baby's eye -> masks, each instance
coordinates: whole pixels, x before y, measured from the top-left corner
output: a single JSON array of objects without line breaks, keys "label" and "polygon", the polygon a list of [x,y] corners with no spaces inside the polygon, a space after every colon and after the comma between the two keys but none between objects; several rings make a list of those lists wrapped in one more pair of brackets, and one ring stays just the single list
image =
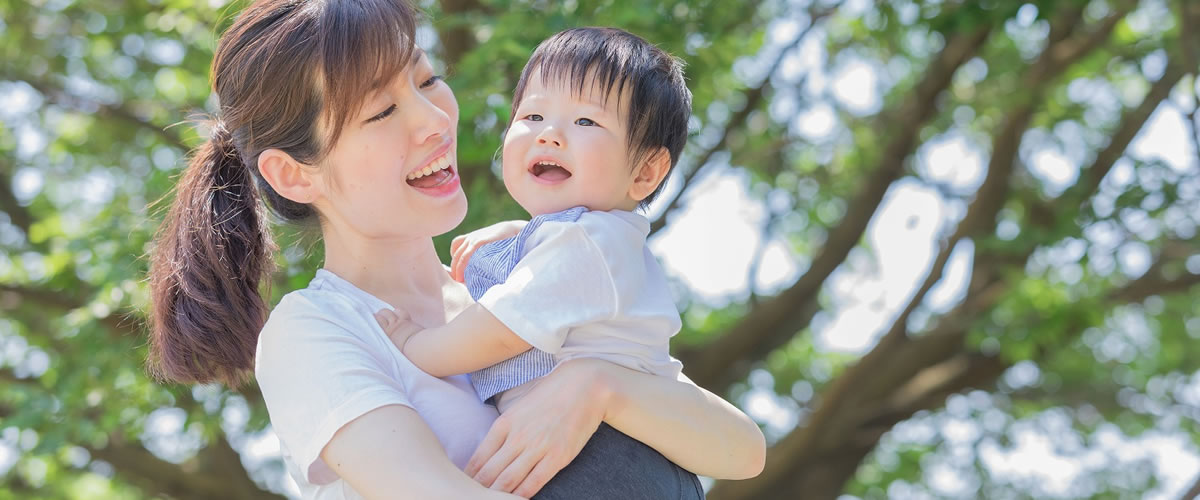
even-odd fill
[{"label": "baby's eye", "polygon": [[542,121],[543,119],[542,115],[536,114],[531,114],[526,116],[526,120],[527,119],[531,121]]},{"label": "baby's eye", "polygon": [[582,126],[593,126],[597,124],[594,121],[588,118],[580,118],[575,121],[575,124]]}]

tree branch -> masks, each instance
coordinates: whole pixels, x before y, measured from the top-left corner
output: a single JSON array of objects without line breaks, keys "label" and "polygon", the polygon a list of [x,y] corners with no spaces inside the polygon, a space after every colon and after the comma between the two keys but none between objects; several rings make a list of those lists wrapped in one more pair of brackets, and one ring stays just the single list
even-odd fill
[{"label": "tree branch", "polygon": [[[1070,36],[1071,29],[1052,31],[1051,41],[1058,33],[1060,41],[1049,43],[1022,81],[1028,92],[1007,115],[993,141],[993,153],[984,182],[962,221],[942,246],[929,275],[885,337],[870,352],[840,375],[822,395],[822,400],[803,428],[797,430],[773,446],[767,469],[757,479],[735,483],[720,483],[709,498],[751,498],[762,493],[810,485],[814,478],[795,479],[795,471],[832,461],[844,464],[839,480],[820,479],[829,489],[817,496],[835,493],[886,430],[920,410],[942,404],[947,396],[967,388],[990,384],[1010,366],[1001,358],[968,351],[964,342],[969,324],[983,311],[991,307],[1006,287],[995,270],[988,277],[976,272],[967,298],[925,335],[911,340],[907,334],[907,318],[937,281],[956,243],[962,238],[990,232],[999,211],[1007,199],[1021,139],[1034,113],[1035,105],[1052,82],[1065,70],[1064,59],[1077,60],[1105,40],[1116,21],[1109,19],[1085,37],[1085,44]],[[1004,263],[1011,267],[1022,265],[1032,253],[1032,247]],[[1060,44],[1074,44],[1068,52]]]},{"label": "tree branch", "polygon": [[[758,498],[755,492],[785,489],[792,492],[795,485],[784,486],[798,470],[841,457],[862,445],[867,451],[874,448],[876,440],[896,423],[908,419],[916,412],[941,406],[947,396],[969,389],[989,386],[1012,365],[1001,357],[971,351],[964,342],[973,320],[994,306],[1009,284],[1001,279],[987,285],[976,286],[966,299],[925,334],[903,342],[880,343],[829,385],[820,403],[805,425],[786,437],[769,450],[768,469],[756,479],[734,483],[718,483],[708,497],[714,500],[725,498]],[[1200,284],[1200,274],[1190,273],[1170,278],[1163,277],[1158,271],[1168,267],[1166,260],[1187,257],[1162,252],[1144,277],[1100,296],[1108,306],[1140,302],[1149,296],[1185,293]],[[1057,345],[1064,345],[1091,326],[1078,320],[1064,327],[1069,334]],[[1029,249],[1022,258],[1003,263],[1009,269],[1022,269],[1032,253]],[[1043,360],[1054,352],[1042,348],[1036,358]],[[765,484],[744,489],[742,484],[761,481]],[[1028,318],[1025,323],[1035,324],[1040,318]]]},{"label": "tree branch", "polygon": [[[115,435],[104,448],[85,447],[95,458],[109,462],[117,473],[146,492],[181,499],[197,500],[219,498],[244,500],[273,499],[284,500],[284,496],[262,490],[250,480],[241,464],[240,458],[229,446],[222,436],[218,436],[194,458],[183,464],[176,464],[162,460],[138,444],[126,442]],[[195,462],[209,462],[214,470],[204,471],[209,467],[196,467],[204,464]],[[242,472],[229,475],[233,471],[229,466],[237,467]]]},{"label": "tree branch", "polygon": [[700,385],[719,392],[746,373],[751,363],[786,342],[807,325],[818,310],[817,295],[823,283],[844,260],[857,244],[892,182],[902,174],[904,163],[916,146],[919,131],[933,116],[937,109],[936,99],[948,86],[954,73],[980,49],[989,34],[989,28],[985,26],[968,33],[958,33],[948,37],[942,51],[931,61],[922,79],[895,112],[881,118],[880,129],[896,131],[879,156],[880,162],[859,193],[846,205],[850,208],[839,224],[832,231],[807,272],[792,286],[772,299],[764,301],[743,319],[711,342],[702,347],[681,350],[679,357],[689,368],[689,376]]},{"label": "tree branch", "polygon": [[814,5],[808,9],[809,24],[796,35],[795,39],[781,49],[769,66],[763,79],[758,86],[746,90],[743,94],[745,105],[728,119],[724,126],[719,140],[697,156],[696,160],[688,162],[692,167],[681,169],[682,178],[679,191],[673,194],[663,194],[669,197],[669,202],[659,217],[651,223],[649,235],[653,235],[665,226],[669,215],[675,212],[696,175],[705,168],[716,153],[725,149],[732,131],[742,127],[752,112],[756,110],[763,103],[770,88],[770,81],[788,54],[796,48],[821,21],[831,16],[836,10],[836,6],[826,9],[819,9]]},{"label": "tree branch", "polygon": [[107,104],[68,93],[59,86],[43,80],[26,75],[15,74],[6,68],[0,70],[0,79],[25,82],[52,102],[62,107],[103,117],[111,117],[136,127],[146,129],[156,134],[163,141],[181,151],[191,150],[178,135],[166,128],[155,124],[139,116],[135,112],[120,104]]},{"label": "tree branch", "polygon": [[0,294],[8,293],[13,295],[22,300],[29,300],[38,304],[56,309],[69,310],[75,309],[83,306],[83,302],[70,295],[60,292],[20,285],[16,285],[7,283],[0,283]]},{"label": "tree branch", "polygon": [[1147,272],[1146,274],[1122,288],[1111,292],[1107,299],[1111,301],[1121,303],[1138,303],[1152,296],[1168,295],[1187,291],[1200,284],[1200,274],[1186,273],[1171,279],[1165,278],[1158,272]]},{"label": "tree branch", "polygon": [[1200,21],[1200,3],[1189,0],[1179,0],[1180,17],[1183,21],[1180,25],[1180,31],[1181,53],[1185,67],[1192,68],[1200,67],[1200,32],[1196,26]]},{"label": "tree branch", "polygon": [[1097,154],[1091,166],[1081,173],[1079,182],[1063,194],[1069,194],[1074,199],[1082,201],[1091,197],[1098,189],[1102,181],[1133,140],[1162,101],[1168,97],[1172,89],[1182,78],[1187,73],[1186,66],[1171,59],[1159,80],[1155,81],[1137,108],[1128,109],[1123,113],[1116,130],[1111,134],[1108,145]]},{"label": "tree branch", "polygon": [[477,0],[442,0],[441,5],[442,11],[449,17],[456,18],[451,22],[441,24],[446,27],[439,33],[439,38],[444,49],[443,56],[447,65],[452,67],[458,63],[466,53],[470,52],[477,44],[472,24],[467,21],[466,15],[473,12],[490,13],[490,9],[483,5]]},{"label": "tree branch", "polygon": [[[1064,39],[1062,43],[1055,43],[1053,49],[1047,52],[1051,65],[1063,67],[1072,65],[1097,48],[1108,39],[1116,25],[1137,6],[1137,2],[1126,0],[1119,3],[1110,14],[1098,22],[1096,27],[1088,33],[1068,39]],[[1074,16],[1069,22],[1076,22],[1081,11],[1073,11]]]},{"label": "tree branch", "polygon": [[[117,472],[132,484],[152,494],[184,499],[228,498],[235,499],[281,499],[285,497],[264,491],[252,480],[242,464],[240,456],[220,433],[213,436],[207,446],[201,449],[194,458],[181,464],[175,464],[161,459],[136,442],[131,442],[118,432],[110,433],[106,446],[100,447],[83,445],[94,457],[111,463]],[[33,297],[43,301],[38,304],[54,308],[73,309],[70,297],[54,297],[40,291],[31,289],[19,289],[26,299]],[[49,349],[60,357],[80,357],[73,344],[51,337],[49,341]],[[0,381],[7,385],[24,384],[36,390],[44,391],[33,378],[19,379],[9,370],[0,370]],[[177,406],[190,414],[201,409],[189,392],[175,393]],[[256,387],[243,393],[250,405],[262,405],[261,394]],[[97,420],[103,417],[100,411],[85,410],[78,417],[85,420]],[[15,412],[11,407],[0,407],[0,417],[6,417]],[[13,287],[5,285],[6,293],[19,293]]]},{"label": "tree branch", "polygon": [[[747,315],[757,324],[739,324],[703,348],[704,353],[689,359],[687,351],[681,352],[680,358],[690,366],[702,365],[720,373],[693,373],[693,380],[718,390],[742,375],[748,367],[748,360],[757,359],[785,342],[810,321],[819,308],[814,304],[821,285],[857,243],[890,185],[901,173],[904,159],[911,153],[921,124],[935,112],[934,98],[947,86],[955,70],[973,54],[987,37],[986,28],[974,33],[949,40],[914,94],[918,97],[902,104],[895,115],[901,122],[894,128],[903,132],[885,151],[881,165],[858,196],[848,205],[852,208],[834,230],[807,273],[790,289]],[[1090,32],[1072,36],[1081,12],[1077,9],[1060,12],[1047,45],[1022,79],[1022,86],[1028,91],[1007,115],[993,141],[992,154],[984,183],[959,227],[942,245],[933,268],[921,287],[881,342],[891,342],[905,335],[907,319],[940,278],[951,253],[960,239],[990,231],[1010,191],[1009,179],[1015,167],[1021,139],[1044,92],[1068,67],[1107,40],[1113,28],[1131,7],[1125,4]],[[761,317],[769,311],[782,315],[776,322]],[[773,301],[788,301],[773,310],[763,308]],[[748,329],[763,324],[770,330]]]},{"label": "tree branch", "polygon": [[[88,297],[94,296],[96,292],[84,287],[72,294],[24,285],[0,283],[0,299],[9,294],[15,296],[17,306],[22,301],[28,300],[46,308],[67,312],[87,306]],[[143,324],[136,312],[128,311],[124,313],[116,311],[96,320],[111,332],[113,338],[135,338],[144,334]],[[244,398],[249,405],[260,407],[265,404],[261,391],[256,384],[251,383],[233,389]],[[0,305],[6,301],[0,300]]]},{"label": "tree branch", "polygon": [[[0,168],[0,210],[3,210],[8,216],[11,223],[21,229],[28,239],[30,229],[33,223],[33,218],[27,208],[21,205],[15,196],[11,182],[12,169],[5,165],[0,165],[6,168]],[[6,162],[0,158],[0,162]]]},{"label": "tree branch", "polygon": [[756,307],[761,297],[757,291],[757,279],[761,266],[761,262],[770,245],[774,227],[775,227],[779,218],[779,214],[773,211],[769,211],[767,219],[760,231],[760,239],[757,246],[754,251],[750,265],[747,270],[747,280],[750,293],[749,301],[752,307]]},{"label": "tree branch", "polygon": [[1198,475],[1196,479],[1188,490],[1187,490],[1180,496],[1180,500],[1193,500],[1200,496],[1200,475]]},{"label": "tree branch", "polygon": [[[894,425],[909,418],[918,411],[936,408],[944,403],[946,397],[964,390],[989,386],[1012,365],[1001,357],[969,351],[963,342],[969,330],[970,320],[994,304],[998,294],[982,287],[949,316],[962,316],[959,320],[941,322],[927,334],[902,343],[880,344],[830,384],[816,410],[804,425],[777,443],[768,452],[767,468],[758,478],[737,482],[720,482],[708,495],[709,499],[762,498],[769,491],[806,491],[823,498],[811,490],[795,489],[815,481],[829,483],[831,478],[810,478],[813,470],[842,462],[841,477],[830,491],[836,492],[882,435]],[[1134,283],[1106,295],[1110,306],[1139,300],[1148,294],[1181,293],[1196,284],[1196,275],[1161,281],[1156,293],[1151,293]],[[1068,340],[1082,333],[1089,325],[1078,323],[1067,326]],[[1043,358],[1051,351],[1044,351],[1038,356]]]},{"label": "tree branch", "polygon": [[[939,243],[939,252],[926,278],[880,342],[895,342],[907,335],[907,322],[911,315],[923,302],[928,293],[942,277],[952,252],[962,239],[977,237],[991,232],[995,224],[995,219],[1009,195],[1011,178],[1016,165],[1021,141],[1035,112],[1035,104],[1043,98],[1048,87],[1072,63],[1085,56],[1108,38],[1116,24],[1128,10],[1114,12],[1102,22],[1099,28],[1078,39],[1067,37],[1066,30],[1061,30],[1063,38],[1047,46],[1023,80],[1023,87],[1029,90],[1023,102],[1004,117],[1002,130],[994,136],[987,173],[965,215],[951,235]],[[1073,10],[1063,19],[1071,23],[1079,13]]]}]

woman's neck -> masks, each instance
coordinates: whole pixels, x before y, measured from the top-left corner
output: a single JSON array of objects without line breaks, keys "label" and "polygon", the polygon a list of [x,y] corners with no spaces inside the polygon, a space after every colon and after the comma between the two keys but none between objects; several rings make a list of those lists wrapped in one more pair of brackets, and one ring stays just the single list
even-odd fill
[{"label": "woman's neck", "polygon": [[324,236],[325,256],[325,268],[359,288],[395,306],[410,310],[416,316],[418,310],[430,307],[441,309],[442,291],[451,280],[444,268],[429,237],[376,239],[355,235],[331,234],[327,229]]}]

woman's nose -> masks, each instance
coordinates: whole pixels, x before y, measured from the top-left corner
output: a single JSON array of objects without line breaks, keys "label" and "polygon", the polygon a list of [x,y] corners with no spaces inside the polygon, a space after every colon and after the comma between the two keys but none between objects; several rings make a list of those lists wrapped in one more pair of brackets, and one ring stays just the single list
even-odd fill
[{"label": "woman's nose", "polygon": [[449,114],[434,103],[426,99],[419,99],[420,104],[419,108],[413,111],[413,138],[416,144],[423,144],[431,140],[440,140],[445,136],[449,135],[450,127],[452,126]]}]

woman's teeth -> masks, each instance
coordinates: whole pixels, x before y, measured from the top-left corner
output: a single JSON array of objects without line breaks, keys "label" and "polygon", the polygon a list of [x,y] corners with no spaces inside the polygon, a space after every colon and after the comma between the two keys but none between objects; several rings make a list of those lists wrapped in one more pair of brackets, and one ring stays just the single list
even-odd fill
[{"label": "woman's teeth", "polygon": [[442,170],[448,168],[451,164],[449,159],[445,155],[423,169],[412,172],[407,176],[407,180],[412,180],[420,178]]}]

